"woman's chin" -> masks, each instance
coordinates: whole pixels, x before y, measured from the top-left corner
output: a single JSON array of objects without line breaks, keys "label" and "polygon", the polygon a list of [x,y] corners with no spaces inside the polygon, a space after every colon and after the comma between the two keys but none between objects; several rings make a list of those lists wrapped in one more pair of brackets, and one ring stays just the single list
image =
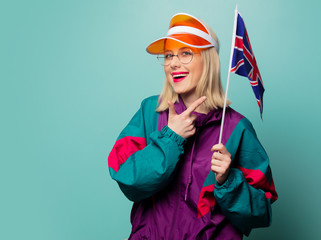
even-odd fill
[{"label": "woman's chin", "polygon": [[177,88],[174,87],[173,89],[176,94],[183,95],[191,95],[196,93],[195,88],[193,89],[179,88],[175,87]]}]

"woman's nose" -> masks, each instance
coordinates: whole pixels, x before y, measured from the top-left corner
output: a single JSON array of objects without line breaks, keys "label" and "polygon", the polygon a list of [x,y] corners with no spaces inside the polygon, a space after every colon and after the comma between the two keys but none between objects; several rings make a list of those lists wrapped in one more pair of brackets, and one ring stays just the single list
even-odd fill
[{"label": "woman's nose", "polygon": [[181,66],[179,65],[181,64],[177,55],[174,55],[170,63],[170,66],[173,68]]}]

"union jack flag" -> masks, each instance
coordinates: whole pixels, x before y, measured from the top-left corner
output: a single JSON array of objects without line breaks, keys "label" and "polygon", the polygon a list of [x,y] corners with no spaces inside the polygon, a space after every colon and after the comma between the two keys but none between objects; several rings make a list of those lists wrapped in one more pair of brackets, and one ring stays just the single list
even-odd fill
[{"label": "union jack flag", "polygon": [[248,78],[254,92],[260,111],[261,118],[262,118],[263,108],[263,98],[264,88],[262,79],[252,49],[246,29],[243,19],[239,13],[237,13],[237,20],[235,42],[233,55],[231,63],[230,71],[237,74]]}]

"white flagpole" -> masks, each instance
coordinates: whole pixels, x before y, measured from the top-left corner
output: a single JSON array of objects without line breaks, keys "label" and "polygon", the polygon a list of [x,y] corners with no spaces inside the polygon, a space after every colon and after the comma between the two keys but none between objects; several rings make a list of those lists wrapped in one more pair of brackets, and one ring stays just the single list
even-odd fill
[{"label": "white flagpole", "polygon": [[237,5],[236,5],[234,23],[232,41],[231,49],[229,66],[228,71],[228,75],[226,89],[224,103],[223,111],[222,116],[220,132],[219,139],[219,144],[221,143],[222,139],[223,130],[225,115],[227,98],[229,85],[230,77],[231,62],[232,60],[234,49],[235,40],[236,34],[236,30],[237,18],[238,14]]}]

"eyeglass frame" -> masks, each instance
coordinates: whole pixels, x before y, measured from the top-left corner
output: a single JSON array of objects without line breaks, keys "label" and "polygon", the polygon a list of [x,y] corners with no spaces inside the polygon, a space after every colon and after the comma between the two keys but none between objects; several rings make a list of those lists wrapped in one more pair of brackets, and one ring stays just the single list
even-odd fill
[{"label": "eyeglass frame", "polygon": [[[178,54],[174,55],[176,54],[171,54],[171,59],[169,63],[167,64],[165,64],[165,52],[164,55],[158,55],[157,58],[161,65],[164,66],[169,66],[173,60],[173,59],[175,55],[178,59],[180,63],[184,64],[188,64],[193,61],[194,54],[199,54],[201,53],[196,53],[191,50],[191,49],[187,47],[183,47],[178,50]],[[190,61],[186,63],[181,62],[181,61],[178,55],[179,55],[179,50],[186,48],[190,51],[192,56]]]}]

